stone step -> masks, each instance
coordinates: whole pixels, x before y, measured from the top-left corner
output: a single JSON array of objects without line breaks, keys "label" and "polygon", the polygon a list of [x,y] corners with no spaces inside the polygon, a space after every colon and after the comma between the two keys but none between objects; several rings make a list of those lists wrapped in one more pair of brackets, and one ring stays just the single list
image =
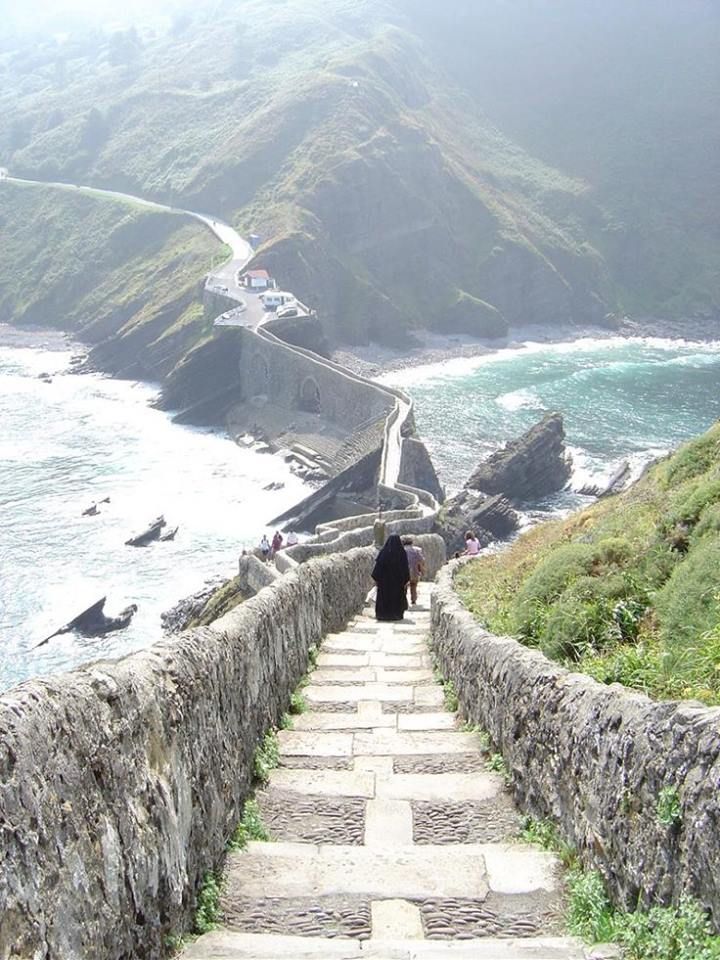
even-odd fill
[{"label": "stone step", "polygon": [[431,667],[430,657],[426,653],[406,654],[390,654],[383,651],[374,651],[363,653],[343,653],[322,652],[318,655],[317,664],[319,669],[334,668],[352,668],[377,667],[387,669],[401,668],[408,669],[421,669]]},{"label": "stone step", "polygon": [[557,859],[550,853],[519,844],[408,845],[391,848],[313,844],[292,842],[263,843],[251,842],[245,851],[229,855],[227,863],[227,884],[222,902],[231,904],[234,899],[350,897],[370,899],[398,898],[412,900],[427,898],[459,898],[482,901],[490,894],[527,895],[537,892],[559,893],[560,887]]},{"label": "stone step", "polygon": [[409,702],[413,701],[415,688],[409,685],[373,683],[350,685],[313,684],[311,677],[311,682],[303,691],[305,698],[310,705],[317,703],[346,703],[371,700],[396,703],[405,701]]},{"label": "stone step", "polygon": [[327,636],[322,645],[323,653],[329,653],[334,651],[346,653],[372,653],[381,652],[385,654],[419,656],[425,654],[427,649],[425,644],[420,638],[410,634],[403,636],[396,634],[385,637],[377,631],[360,631],[354,630]]},{"label": "stone step", "polygon": [[330,730],[284,730],[279,732],[278,737],[281,755],[290,756],[325,757],[375,756],[388,756],[472,753],[480,750],[476,735],[457,731],[439,730],[417,730],[401,731],[379,728],[368,732],[362,729],[358,732]]},{"label": "stone step", "polygon": [[312,672],[312,683],[317,685],[322,684],[367,683],[408,684],[416,684],[434,682],[432,670],[426,668],[407,669],[403,667],[390,669],[370,666],[346,668],[348,667],[320,667]]},{"label": "stone step", "polygon": [[320,938],[249,934],[217,930],[186,946],[182,956],[186,960],[444,960],[565,960],[592,960],[593,954],[590,949],[584,949],[580,942],[571,938],[488,939],[452,941],[391,940],[373,939],[363,941],[343,938],[328,939]]}]

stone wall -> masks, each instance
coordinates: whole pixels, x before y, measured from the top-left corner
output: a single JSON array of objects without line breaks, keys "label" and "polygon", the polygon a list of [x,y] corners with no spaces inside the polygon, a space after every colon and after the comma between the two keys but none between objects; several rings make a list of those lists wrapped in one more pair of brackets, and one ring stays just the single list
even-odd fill
[{"label": "stone wall", "polygon": [[328,631],[337,631],[361,608],[368,589],[373,550],[360,550],[300,567],[208,627],[190,631],[118,661],[95,663],[77,671],[23,684],[0,699],[0,960],[24,958],[75,960],[152,960],[161,956],[164,935],[189,927],[196,891],[205,871],[221,865],[226,841],[236,825],[251,782],[253,753],[259,740],[278,721],[308,664],[308,649]]},{"label": "stone wall", "polygon": [[[455,683],[463,715],[485,728],[512,773],[515,797],[523,810],[538,818],[550,817],[559,824],[561,835],[578,849],[584,861],[602,871],[616,900],[632,908],[640,896],[646,903],[675,901],[684,893],[696,896],[712,913],[716,927],[720,925],[720,711],[691,703],[655,702],[618,685],[606,686],[566,670],[511,639],[490,635],[468,612],[452,589],[452,576],[460,560],[441,572],[432,605],[433,642],[442,672]],[[657,810],[659,792],[665,787],[678,790],[682,816],[678,825],[661,824]]]},{"label": "stone wall", "polygon": [[[428,533],[433,521],[433,517],[420,517],[416,519],[392,521],[386,524],[386,534],[396,533],[402,535],[412,535],[415,543],[422,548],[426,558],[426,569],[423,580],[433,580],[446,560],[446,551],[444,542],[439,535]],[[301,564],[312,558],[333,554],[350,549],[373,544],[373,528],[371,526],[344,532],[334,541],[299,544],[284,552],[291,556],[294,561]]]},{"label": "stone wall", "polygon": [[236,332],[242,339],[242,348],[239,363],[240,382],[246,399],[261,395],[267,397],[268,402],[292,410],[301,409],[303,396],[311,394],[306,385],[317,388],[318,410],[322,417],[352,430],[375,418],[386,415],[394,404],[393,396],[341,367],[314,355],[306,355],[301,348],[291,347],[268,334],[262,336],[244,329]]}]

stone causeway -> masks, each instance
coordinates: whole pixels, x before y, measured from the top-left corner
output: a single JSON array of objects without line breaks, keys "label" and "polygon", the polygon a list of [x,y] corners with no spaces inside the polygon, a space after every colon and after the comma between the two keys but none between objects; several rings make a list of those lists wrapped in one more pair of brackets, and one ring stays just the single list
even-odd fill
[{"label": "stone causeway", "polygon": [[305,694],[309,709],[279,734],[281,760],[257,798],[270,839],[229,855],[221,904],[222,926],[185,947],[183,960],[310,960],[314,958],[406,960],[432,958],[466,960],[586,960],[595,955],[576,940],[563,935],[563,889],[560,865],[554,855],[518,840],[521,819],[500,775],[489,771],[480,735],[462,730],[455,715],[445,710],[443,690],[434,677],[428,646],[430,584],[420,584],[418,605],[399,623],[377,623],[369,607],[342,632],[326,636]]}]

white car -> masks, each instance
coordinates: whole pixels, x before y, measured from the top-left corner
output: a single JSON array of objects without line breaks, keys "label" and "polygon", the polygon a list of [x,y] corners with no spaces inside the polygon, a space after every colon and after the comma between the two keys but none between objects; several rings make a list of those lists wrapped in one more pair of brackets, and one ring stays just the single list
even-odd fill
[{"label": "white car", "polygon": [[290,318],[298,316],[299,310],[296,305],[292,305],[279,308],[276,313],[276,317],[280,319],[283,318]]}]

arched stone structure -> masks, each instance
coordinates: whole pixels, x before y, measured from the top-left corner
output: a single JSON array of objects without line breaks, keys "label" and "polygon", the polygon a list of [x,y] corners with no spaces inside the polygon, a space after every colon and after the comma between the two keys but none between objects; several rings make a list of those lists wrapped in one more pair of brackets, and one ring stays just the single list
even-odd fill
[{"label": "arched stone structure", "polygon": [[320,388],[315,378],[311,376],[306,376],[301,385],[300,390],[298,405],[301,410],[313,413],[319,413],[321,408],[320,399]]}]

